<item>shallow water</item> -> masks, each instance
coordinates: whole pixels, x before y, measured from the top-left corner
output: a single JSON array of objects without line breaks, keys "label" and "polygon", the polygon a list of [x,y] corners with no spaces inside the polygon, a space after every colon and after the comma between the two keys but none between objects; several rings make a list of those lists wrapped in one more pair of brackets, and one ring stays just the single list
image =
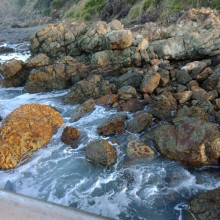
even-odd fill
[{"label": "shallow water", "polygon": [[[107,117],[115,113],[115,110],[110,110],[100,106],[96,106],[95,111],[91,114],[73,123],[69,123],[70,114],[76,106],[63,105],[62,98],[69,90],[66,90],[57,92],[33,94],[23,93],[23,88],[14,88],[6,89],[0,88],[0,107],[1,111],[0,115],[4,118],[11,112],[22,104],[35,103],[43,104],[52,106],[58,109],[61,113],[66,123],[61,127],[48,146],[33,154],[31,159],[26,163],[13,170],[7,171],[0,171],[0,188],[12,191],[33,197],[76,208],[116,219],[147,219],[151,220],[170,219],[186,219],[186,212],[187,208],[186,201],[199,193],[214,189],[220,187],[219,167],[208,167],[201,169],[189,169],[182,166],[175,162],[168,161],[158,156],[154,161],[128,161],[125,155],[125,148],[126,138],[130,133],[126,133],[123,137],[118,138],[120,145],[114,144],[117,151],[118,159],[117,163],[113,167],[108,169],[91,163],[85,159],[85,154],[83,149],[88,142],[100,137],[96,130],[98,125]],[[77,149],[73,149],[61,142],[60,138],[63,130],[66,125],[76,126],[83,135]],[[129,120],[134,116],[129,113]],[[113,137],[109,139],[110,141],[117,138]]]}]

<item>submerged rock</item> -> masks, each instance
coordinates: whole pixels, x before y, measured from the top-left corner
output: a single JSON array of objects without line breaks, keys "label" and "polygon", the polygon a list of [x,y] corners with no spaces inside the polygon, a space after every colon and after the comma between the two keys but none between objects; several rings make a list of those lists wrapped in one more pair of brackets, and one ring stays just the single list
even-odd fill
[{"label": "submerged rock", "polygon": [[29,104],[27,105],[23,105],[18,108],[8,115],[2,123],[2,126],[0,130],[0,169],[11,169],[16,167],[21,159],[27,155],[47,145],[50,141],[52,137],[57,131],[58,129],[64,122],[60,114],[49,106],[36,104]]},{"label": "submerged rock", "polygon": [[61,139],[62,139],[63,143],[67,144],[68,145],[74,146],[74,141],[80,136],[80,132],[78,131],[79,130],[70,126],[67,126],[63,131]]},{"label": "submerged rock", "polygon": [[174,124],[163,124],[156,128],[153,132],[152,139],[154,139],[157,148],[163,156],[172,160],[178,161],[187,166],[199,167],[207,165],[216,165],[219,163],[220,153],[220,133],[217,126],[213,123],[200,120],[193,118],[184,117],[174,119]]},{"label": "submerged rock", "polygon": [[99,139],[101,140],[95,140],[89,143],[85,148],[86,157],[91,160],[102,165],[109,166],[110,166],[116,163],[117,157],[116,151],[112,145],[110,145],[108,141],[103,139]]},{"label": "submerged rock", "polygon": [[81,118],[87,113],[88,113],[92,112],[95,108],[95,101],[92,99],[90,99],[88,100],[81,105],[77,107],[76,108],[72,113],[71,115],[70,122],[73,122],[77,121]]},{"label": "submerged rock", "polygon": [[194,198],[187,203],[190,205],[190,212],[199,220],[219,220],[220,214],[220,189],[216,189],[216,190],[209,191],[205,193],[199,195]]}]

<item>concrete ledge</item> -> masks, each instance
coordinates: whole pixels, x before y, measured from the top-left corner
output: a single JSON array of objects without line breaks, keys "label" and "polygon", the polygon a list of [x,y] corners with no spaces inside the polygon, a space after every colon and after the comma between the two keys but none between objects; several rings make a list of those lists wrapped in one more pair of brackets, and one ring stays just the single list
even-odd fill
[{"label": "concrete ledge", "polygon": [[21,220],[106,220],[110,218],[107,218],[77,210],[78,209],[63,206],[43,201],[29,197],[10,192],[2,190],[0,190],[0,219]]}]

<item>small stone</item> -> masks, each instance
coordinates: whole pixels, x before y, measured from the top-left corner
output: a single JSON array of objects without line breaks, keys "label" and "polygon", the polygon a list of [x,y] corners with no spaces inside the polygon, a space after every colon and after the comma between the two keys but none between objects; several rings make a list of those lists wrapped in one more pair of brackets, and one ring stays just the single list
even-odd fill
[{"label": "small stone", "polygon": [[116,101],[117,103],[118,97],[118,95],[116,94],[107,94],[107,95],[100,97],[102,98],[97,99],[96,104],[101,105],[113,105]]},{"label": "small stone", "polygon": [[181,70],[177,72],[176,77],[178,83],[184,85],[185,85],[191,81],[192,79],[192,77],[188,74],[186,70]]},{"label": "small stone", "polygon": [[70,126],[67,126],[63,131],[61,139],[62,139],[63,143],[65,143],[65,144],[73,146],[74,144],[73,142],[80,136],[80,132],[78,131],[79,130]]},{"label": "small stone", "polygon": [[119,99],[122,100],[128,101],[129,100],[133,98],[136,98],[137,96],[137,92],[135,88],[131,86],[125,86],[121,88],[118,90]]},{"label": "small stone", "polygon": [[183,104],[189,101],[190,100],[191,100],[192,95],[192,91],[185,91],[181,93],[176,93],[177,101],[178,99],[179,104]]},{"label": "small stone", "polygon": [[177,92],[179,93],[183,92],[187,90],[187,87],[180,84],[178,84],[177,87]]},{"label": "small stone", "polygon": [[215,98],[215,103],[218,109],[220,110],[220,98],[216,99]]},{"label": "small stone", "polygon": [[144,100],[147,104],[151,104],[153,101],[153,100],[148,94],[144,94]]},{"label": "small stone", "polygon": [[143,102],[138,101],[136,98],[134,99],[132,99],[128,101],[127,102],[122,104],[119,106],[118,106],[117,110],[120,111],[135,112],[143,110],[143,109],[145,105],[145,103]]},{"label": "small stone", "polygon": [[160,80],[160,84],[159,85],[163,87],[167,86],[170,81],[169,73],[170,72],[164,69],[159,69],[158,71],[161,77]]},{"label": "small stone", "polygon": [[198,75],[196,80],[200,83],[201,83],[207,79],[213,72],[213,70],[209,67],[207,68],[203,71],[203,72]]},{"label": "small stone", "polygon": [[113,108],[117,108],[119,104],[120,103],[116,102],[112,105]]}]

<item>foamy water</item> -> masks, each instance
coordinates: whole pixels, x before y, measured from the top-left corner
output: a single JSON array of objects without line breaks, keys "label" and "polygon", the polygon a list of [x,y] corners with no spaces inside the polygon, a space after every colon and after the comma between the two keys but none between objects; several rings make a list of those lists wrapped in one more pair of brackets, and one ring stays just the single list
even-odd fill
[{"label": "foamy water", "polygon": [[[63,105],[63,97],[69,90],[65,90],[56,92],[33,94],[23,93],[23,88],[10,88],[8,89],[0,88],[0,101],[1,117],[5,118],[9,113],[23,104],[36,103],[48,105],[55,107],[60,111],[65,121],[65,123],[51,141],[49,145],[33,154],[29,162],[10,171],[0,171],[0,188],[12,191],[33,197],[76,208],[116,219],[147,219],[151,220],[166,219],[185,219],[187,207],[186,201],[199,193],[218,188],[220,187],[219,167],[209,167],[201,169],[186,168],[175,162],[165,160],[159,156],[154,161],[128,161],[125,155],[126,138],[129,134],[128,132],[122,137],[117,138],[120,145],[114,144],[117,151],[118,158],[117,162],[113,167],[108,169],[91,163],[85,159],[84,148],[89,141],[100,138],[97,132],[97,127],[106,118],[117,112],[100,106],[96,106],[94,111],[74,123],[69,123],[71,111],[77,106]],[[63,129],[68,125],[78,128],[83,135],[79,144],[79,148],[74,149],[62,143],[60,139]],[[133,116],[133,114],[129,114],[129,121]],[[115,138],[105,138],[110,141]]]}]

